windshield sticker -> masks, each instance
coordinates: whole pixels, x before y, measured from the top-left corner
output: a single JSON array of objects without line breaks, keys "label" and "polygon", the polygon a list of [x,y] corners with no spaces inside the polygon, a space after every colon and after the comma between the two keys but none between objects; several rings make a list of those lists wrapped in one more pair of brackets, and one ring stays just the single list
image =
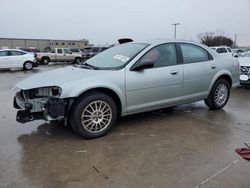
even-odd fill
[{"label": "windshield sticker", "polygon": [[121,61],[125,63],[131,58],[121,55],[115,55],[113,58]]}]

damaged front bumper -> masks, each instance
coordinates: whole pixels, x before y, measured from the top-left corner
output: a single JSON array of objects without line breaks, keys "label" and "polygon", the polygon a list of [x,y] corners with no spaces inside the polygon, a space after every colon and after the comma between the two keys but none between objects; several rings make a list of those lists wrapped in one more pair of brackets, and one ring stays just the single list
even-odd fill
[{"label": "damaged front bumper", "polygon": [[42,119],[48,121],[64,119],[65,117],[65,101],[64,99],[49,97],[42,97],[36,98],[26,99],[22,91],[18,91],[20,92],[17,92],[14,98],[13,103],[14,108],[19,109],[16,116],[16,120],[21,123],[25,123],[30,121]]}]

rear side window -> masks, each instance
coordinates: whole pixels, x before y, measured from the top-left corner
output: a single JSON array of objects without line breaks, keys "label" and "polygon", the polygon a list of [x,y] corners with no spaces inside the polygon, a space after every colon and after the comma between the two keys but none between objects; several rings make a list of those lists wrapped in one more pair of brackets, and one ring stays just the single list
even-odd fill
[{"label": "rear side window", "polygon": [[62,49],[57,49],[57,53],[62,54]]},{"label": "rear side window", "polygon": [[7,56],[8,56],[8,51],[0,51],[0,57]]},{"label": "rear side window", "polygon": [[224,48],[219,48],[215,51],[218,53],[227,53],[227,50]]},{"label": "rear side window", "polygon": [[211,60],[210,56],[211,57],[212,57],[206,50],[198,46],[191,44],[180,44],[181,49],[182,51],[183,59],[184,63],[189,63],[202,62]]},{"label": "rear side window", "polygon": [[10,56],[18,56],[26,54],[24,52],[16,51],[10,51]]}]

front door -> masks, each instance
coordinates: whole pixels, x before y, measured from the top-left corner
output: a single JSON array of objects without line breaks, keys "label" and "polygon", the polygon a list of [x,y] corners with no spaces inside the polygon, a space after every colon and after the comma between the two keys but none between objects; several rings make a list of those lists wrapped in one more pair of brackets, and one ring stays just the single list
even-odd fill
[{"label": "front door", "polygon": [[139,112],[162,107],[169,105],[174,104],[178,101],[182,94],[183,65],[178,63],[176,49],[175,44],[171,43],[157,46],[147,52],[136,64],[145,61],[151,61],[154,63],[154,67],[138,71],[126,70],[126,86],[127,108],[127,113]]},{"label": "front door", "polygon": [[64,57],[65,57],[65,61],[73,61],[75,58],[75,54],[73,54],[70,50],[66,49],[63,49]]}]

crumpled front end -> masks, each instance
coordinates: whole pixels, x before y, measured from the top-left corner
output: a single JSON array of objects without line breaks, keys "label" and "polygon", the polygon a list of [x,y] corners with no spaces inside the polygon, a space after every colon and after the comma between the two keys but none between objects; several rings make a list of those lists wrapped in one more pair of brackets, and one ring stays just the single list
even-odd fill
[{"label": "crumpled front end", "polygon": [[66,108],[68,101],[64,99],[59,99],[61,92],[61,88],[55,86],[53,87],[48,87],[38,88],[27,90],[20,90],[16,92],[13,103],[14,108],[19,109],[16,116],[16,120],[21,123],[25,123],[30,121],[42,119],[47,121],[64,119],[65,118]]},{"label": "crumpled front end", "polygon": [[244,85],[244,84],[249,85],[250,83],[250,65],[248,66],[240,66],[240,75],[241,73],[240,78],[240,83]]}]

